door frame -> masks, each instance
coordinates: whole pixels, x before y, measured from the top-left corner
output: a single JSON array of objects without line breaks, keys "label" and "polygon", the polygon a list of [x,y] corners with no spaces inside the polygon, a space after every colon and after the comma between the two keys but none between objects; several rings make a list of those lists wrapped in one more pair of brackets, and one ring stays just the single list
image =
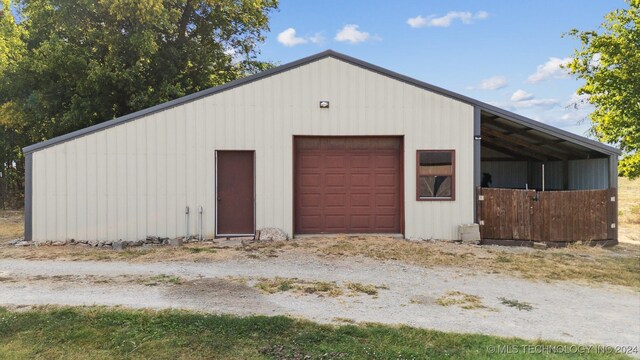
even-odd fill
[{"label": "door frame", "polygon": [[[215,229],[214,238],[244,237],[253,237],[256,233],[256,150],[232,149],[216,149],[215,152],[215,169],[214,167],[215,175],[214,207],[215,217]],[[218,231],[218,214],[219,216],[218,206],[218,152],[251,152],[253,159],[253,229],[253,233],[249,234],[220,234]]]},{"label": "door frame", "polygon": [[296,238],[296,235],[301,235],[295,233],[296,229],[296,189],[297,185],[296,174],[296,139],[305,138],[369,138],[373,137],[378,138],[395,138],[400,140],[400,208],[400,234],[405,238],[405,183],[404,185],[405,177],[405,135],[293,135],[292,137],[292,208],[292,238]]}]

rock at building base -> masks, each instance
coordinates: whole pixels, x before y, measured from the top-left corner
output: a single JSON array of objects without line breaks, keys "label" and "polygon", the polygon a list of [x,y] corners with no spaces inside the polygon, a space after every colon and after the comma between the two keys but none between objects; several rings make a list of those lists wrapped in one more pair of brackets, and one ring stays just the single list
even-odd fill
[{"label": "rock at building base", "polygon": [[468,243],[477,244],[481,241],[479,226],[478,224],[464,224],[459,226],[459,232],[460,240],[464,243]]},{"label": "rock at building base", "polygon": [[168,245],[173,246],[182,246],[183,244],[183,239],[179,238],[174,238],[176,239],[169,239],[168,241]]},{"label": "rock at building base", "polygon": [[288,240],[288,234],[282,230],[278,228],[264,228],[259,231],[259,241],[281,241]]},{"label": "rock at building base", "polygon": [[126,249],[128,245],[127,243],[123,242],[119,241],[121,242],[113,242],[112,245],[113,250],[121,251]]},{"label": "rock at building base", "polygon": [[533,248],[536,249],[547,249],[547,245],[545,243],[535,242],[533,244]]}]

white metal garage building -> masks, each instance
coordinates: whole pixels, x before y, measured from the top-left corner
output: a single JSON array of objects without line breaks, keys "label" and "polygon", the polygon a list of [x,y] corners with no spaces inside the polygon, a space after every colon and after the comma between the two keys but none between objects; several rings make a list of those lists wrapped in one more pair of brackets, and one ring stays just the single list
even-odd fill
[{"label": "white metal garage building", "polygon": [[[540,164],[547,164],[547,186],[565,190],[616,188],[618,150],[599,143],[329,50],[264,72],[24,148],[26,161],[25,238],[37,241],[76,239],[106,241],[143,239],[149,236],[174,238],[195,233],[201,225],[206,238],[248,235],[263,227],[279,227],[291,235],[314,233],[394,233],[409,238],[457,239],[459,225],[475,222],[475,192],[483,172],[491,172],[494,183],[508,188],[540,187]],[[185,223],[185,207],[191,210]]]}]

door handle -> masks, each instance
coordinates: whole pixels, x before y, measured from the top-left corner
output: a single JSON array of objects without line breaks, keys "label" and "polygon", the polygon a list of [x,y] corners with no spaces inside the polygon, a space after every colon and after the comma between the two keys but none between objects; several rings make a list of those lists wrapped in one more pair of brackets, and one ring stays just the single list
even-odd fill
[{"label": "door handle", "polygon": [[217,199],[219,201],[221,201],[221,197],[218,196]]}]

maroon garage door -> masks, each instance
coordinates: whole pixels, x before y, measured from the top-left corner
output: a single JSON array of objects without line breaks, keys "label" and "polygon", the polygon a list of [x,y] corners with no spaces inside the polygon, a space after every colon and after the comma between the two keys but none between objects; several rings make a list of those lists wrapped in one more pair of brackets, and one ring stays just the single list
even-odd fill
[{"label": "maroon garage door", "polygon": [[295,148],[295,232],[299,234],[322,233],[401,233],[401,217],[402,137],[296,137],[294,142]]}]

